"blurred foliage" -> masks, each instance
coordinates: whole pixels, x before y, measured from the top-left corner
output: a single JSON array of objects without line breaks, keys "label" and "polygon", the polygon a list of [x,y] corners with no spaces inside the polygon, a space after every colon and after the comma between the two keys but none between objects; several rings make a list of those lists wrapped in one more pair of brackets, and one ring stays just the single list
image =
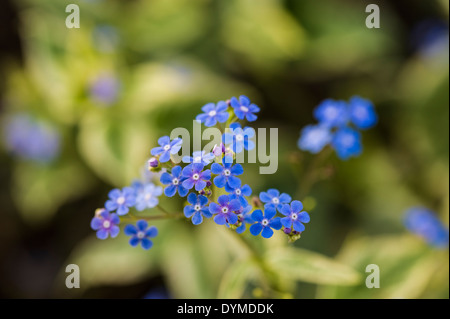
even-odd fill
[{"label": "blurred foliage", "polygon": [[[80,0],[81,28],[66,29],[65,3],[57,0],[14,0],[23,59],[18,54],[0,61],[3,73],[0,120],[21,112],[53,123],[62,137],[62,155],[52,163],[40,164],[15,158],[5,150],[0,155],[2,214],[0,260],[10,260],[0,268],[0,295],[10,297],[141,297],[154,287],[165,286],[174,298],[316,298],[448,298],[448,250],[434,250],[404,230],[402,220],[405,209],[420,204],[435,210],[446,225],[449,219],[449,105],[448,48],[436,56],[425,56],[411,45],[412,28],[425,18],[448,22],[448,1],[378,2],[381,9],[381,29],[365,28],[365,1],[346,1],[244,0],[104,1]],[[280,236],[268,241],[245,235],[243,239],[209,221],[196,228],[187,221],[163,221],[155,223],[160,232],[150,252],[131,248],[124,236],[100,242],[89,228],[89,220],[106,199],[108,188],[125,186],[138,177],[157,138],[180,126],[192,130],[192,120],[204,104],[242,94],[250,96],[262,109],[257,127],[279,127],[279,169],[275,175],[258,175],[258,165],[245,164],[245,182],[253,188],[253,195],[273,186],[303,201],[312,219],[301,239],[291,246]],[[364,151],[360,157],[342,163],[334,155],[322,158],[323,166],[316,167],[317,158],[295,149],[301,127],[312,122],[312,109],[324,98],[346,99],[356,94],[373,100],[380,118],[378,127],[363,134]],[[81,267],[81,290],[69,291],[64,287],[65,264],[75,263]],[[119,83],[107,103],[93,93],[93,84],[104,76]],[[365,288],[365,265],[378,264],[381,271],[381,289]],[[42,264],[52,271],[47,282],[22,284],[34,271],[35,264]],[[164,205],[174,211],[183,201],[162,199]],[[14,265],[26,260],[21,268]]]}]

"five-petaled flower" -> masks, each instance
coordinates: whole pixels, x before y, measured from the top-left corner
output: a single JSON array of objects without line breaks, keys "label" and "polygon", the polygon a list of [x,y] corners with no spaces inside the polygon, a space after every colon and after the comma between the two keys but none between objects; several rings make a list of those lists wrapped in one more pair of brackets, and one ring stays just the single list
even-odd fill
[{"label": "five-petaled flower", "polygon": [[142,247],[146,250],[150,249],[153,244],[150,238],[156,237],[158,233],[157,227],[153,226],[148,227],[147,221],[143,220],[139,220],[136,222],[136,226],[129,224],[125,226],[124,231],[125,235],[130,236],[129,244],[134,247],[140,243]]},{"label": "five-petaled flower", "polygon": [[250,127],[241,128],[239,123],[234,123],[230,125],[230,131],[223,134],[222,140],[225,145],[231,145],[231,149],[236,153],[240,153],[244,150],[250,150],[254,149],[255,145],[253,141],[249,139],[254,137],[255,133],[254,129]]},{"label": "five-petaled flower", "polygon": [[302,150],[308,151],[314,154],[318,153],[327,145],[331,142],[332,138],[332,133],[329,127],[320,124],[318,125],[309,125],[303,128],[301,132],[301,135],[298,141],[298,147]]},{"label": "five-petaled flower", "polygon": [[249,98],[243,95],[240,95],[239,100],[235,97],[230,98],[230,105],[233,107],[235,115],[241,120],[245,118],[250,122],[256,121],[257,117],[254,113],[260,112],[260,108],[256,105],[252,103],[251,103]]},{"label": "five-petaled flower", "polygon": [[374,126],[378,122],[378,117],[375,111],[373,104],[370,100],[364,99],[358,96],[353,96],[349,102],[349,117],[351,121],[357,128],[362,130],[370,128]]},{"label": "five-petaled flower", "polygon": [[203,189],[207,186],[207,181],[211,180],[211,173],[210,169],[203,171],[204,165],[200,163],[193,163],[185,167],[182,171],[182,175],[184,179],[182,183],[183,187],[189,190],[195,186],[195,191],[199,191]]},{"label": "five-petaled flower", "polygon": [[169,197],[173,197],[176,194],[177,190],[179,194],[182,198],[188,194],[189,190],[185,188],[182,184],[184,180],[184,178],[180,175],[182,174],[182,170],[181,166],[176,166],[172,168],[172,174],[167,173],[169,172],[164,172],[161,176],[160,180],[162,184],[166,185],[170,185],[164,189],[164,194]]},{"label": "five-petaled flower", "polygon": [[252,195],[252,190],[250,186],[246,184],[246,185],[234,189],[229,187],[228,185],[225,185],[225,190],[231,195],[229,195],[231,200],[234,199],[238,199],[243,207],[247,206],[248,204],[248,200],[244,197],[248,197]]},{"label": "five-petaled flower", "polygon": [[162,193],[162,187],[158,186],[156,186],[152,183],[147,183],[149,184],[144,185],[141,190],[138,191],[136,199],[136,206],[135,206],[138,211],[141,211],[148,208],[152,208],[158,205],[159,202],[158,198]]},{"label": "five-petaled flower", "polygon": [[234,224],[238,222],[238,217],[235,212],[239,211],[241,207],[239,200],[235,199],[231,201],[228,195],[221,195],[218,199],[218,203],[212,202],[210,203],[209,208],[210,212],[214,215],[214,221],[219,225],[223,225],[227,223]]},{"label": "five-petaled flower", "polygon": [[116,237],[119,233],[120,229],[117,225],[119,224],[120,220],[117,214],[108,212],[106,209],[102,209],[91,221],[91,228],[97,231],[96,236],[100,239],[107,239],[108,235],[112,238]]},{"label": "five-petaled flower", "polygon": [[213,181],[216,186],[220,188],[227,186],[232,189],[240,187],[241,183],[240,179],[235,176],[240,175],[244,172],[242,165],[238,164],[233,165],[233,160],[231,156],[224,156],[222,161],[223,165],[217,163],[213,163],[211,167],[211,172],[217,175]]},{"label": "five-petaled flower", "polygon": [[184,156],[181,160],[185,163],[200,163],[206,166],[207,165],[211,163],[214,160],[215,156],[212,152],[207,153],[203,150],[204,151],[197,151],[193,152],[192,157],[190,156]]},{"label": "five-petaled flower", "polygon": [[345,160],[353,156],[357,156],[361,154],[362,150],[361,136],[360,132],[353,129],[349,127],[345,127],[340,129],[334,134],[333,139],[331,145],[335,150],[339,158]]},{"label": "five-petaled flower", "polygon": [[119,215],[124,215],[128,213],[130,207],[134,206],[136,201],[134,188],[129,187],[124,187],[122,190],[116,189],[111,190],[108,195],[110,199],[105,202],[105,208],[109,211],[115,211]]},{"label": "five-petaled flower", "polygon": [[261,192],[259,196],[260,200],[265,203],[264,207],[265,209],[270,208],[280,211],[283,205],[284,204],[288,203],[292,200],[290,195],[283,193],[280,196],[280,192],[276,189],[270,189],[266,192]]},{"label": "five-petaled flower", "polygon": [[184,206],[184,215],[188,218],[192,218],[191,220],[194,225],[198,225],[202,223],[204,217],[208,218],[212,217],[212,213],[210,212],[209,207],[206,206],[209,200],[206,196],[201,195],[197,195],[193,193],[190,193],[187,198],[187,201],[192,205]]},{"label": "five-petaled flower", "polygon": [[256,223],[250,226],[250,231],[252,235],[257,236],[261,233],[262,237],[267,238],[272,238],[273,232],[272,228],[278,231],[282,226],[280,221],[280,217],[275,217],[276,213],[276,209],[269,207],[270,208],[265,208],[264,213],[259,209],[254,211],[251,216]]},{"label": "five-petaled flower", "polygon": [[203,106],[202,110],[204,113],[197,115],[196,120],[204,124],[205,126],[210,127],[216,125],[217,122],[224,123],[229,118],[229,114],[227,111],[228,106],[226,102],[221,101],[216,104],[212,103],[209,103]]},{"label": "five-petaled flower", "polygon": [[290,205],[286,204],[282,206],[281,212],[285,217],[281,218],[281,223],[284,227],[288,228],[292,228],[298,232],[302,232],[305,230],[305,226],[301,223],[307,223],[310,221],[310,217],[308,213],[303,211],[303,205],[300,201],[294,200]]},{"label": "five-petaled flower", "polygon": [[164,136],[158,139],[158,141],[159,147],[156,147],[151,150],[151,155],[155,156],[159,155],[159,161],[162,163],[168,162],[170,159],[170,155],[173,154],[177,154],[181,148],[182,142],[181,138],[176,138],[172,141],[171,142],[169,136]]},{"label": "five-petaled flower", "polygon": [[340,100],[326,99],[317,106],[314,111],[314,117],[318,120],[320,124],[330,127],[340,127],[345,125],[348,121],[348,106],[346,102]]}]

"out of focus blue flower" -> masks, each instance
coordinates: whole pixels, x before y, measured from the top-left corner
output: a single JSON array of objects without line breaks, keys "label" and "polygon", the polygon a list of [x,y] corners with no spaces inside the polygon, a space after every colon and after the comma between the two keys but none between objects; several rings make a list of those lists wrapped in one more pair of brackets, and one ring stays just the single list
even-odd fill
[{"label": "out of focus blue flower", "polygon": [[105,202],[105,208],[110,211],[114,211],[117,210],[116,213],[121,216],[126,214],[129,212],[129,208],[135,205],[136,202],[135,191],[132,187],[125,187],[121,190],[117,188],[110,191],[108,195],[110,199]]},{"label": "out of focus blue flower", "polygon": [[[448,23],[440,20],[428,19],[417,24],[413,29],[411,36],[414,49],[418,51],[423,58],[432,62],[439,61],[448,64],[449,50],[449,27]],[[442,60],[437,58],[442,57]]]},{"label": "out of focus blue flower", "polygon": [[158,197],[162,195],[162,187],[160,186],[156,186],[152,183],[150,183],[143,185],[136,193],[136,204],[135,206],[138,211],[141,211],[145,209],[152,208],[158,205],[159,202]]},{"label": "out of focus blue flower", "polygon": [[340,159],[347,160],[348,158],[360,155],[362,151],[361,134],[357,131],[348,127],[345,127],[338,130],[333,136],[332,145]]},{"label": "out of focus blue flower", "polygon": [[433,246],[440,248],[448,247],[449,243],[449,231],[447,227],[445,227],[437,217],[435,213],[428,209],[423,207],[413,207],[408,210],[405,214],[404,223],[407,229],[413,233],[418,235],[424,238],[426,242]]},{"label": "out of focus blue flower", "polygon": [[238,222],[242,222],[240,226],[236,228],[236,232],[239,234],[243,233],[246,229],[246,224],[253,224],[255,221],[252,219],[251,214],[253,207],[249,204],[244,207],[240,207],[242,208],[237,212],[238,220]]},{"label": "out of focus blue flower", "polygon": [[175,138],[175,139],[171,141],[169,137],[170,136],[164,136],[158,139],[158,141],[159,147],[154,147],[151,151],[151,155],[155,156],[159,155],[159,161],[162,163],[168,162],[170,159],[170,155],[172,154],[176,154],[181,149],[182,143],[182,139],[178,138]]},{"label": "out of focus blue flower", "polygon": [[322,125],[308,125],[302,129],[300,137],[298,141],[298,147],[302,150],[308,151],[314,154],[319,153],[325,146],[331,142],[332,138],[332,134],[330,128],[326,126]]},{"label": "out of focus blue flower", "polygon": [[112,74],[106,73],[98,75],[90,84],[89,91],[91,97],[94,102],[99,103],[99,106],[109,106],[115,102],[116,102],[120,89],[120,84],[119,79]]},{"label": "out of focus blue flower", "polygon": [[172,298],[169,292],[163,287],[159,287],[152,289],[142,298],[145,299],[172,299]]},{"label": "out of focus blue flower", "polygon": [[15,115],[8,119],[4,129],[5,147],[13,154],[23,159],[44,163],[50,163],[60,155],[61,139],[59,132],[52,126],[50,124],[38,121],[26,114],[18,114],[20,115]]},{"label": "out of focus blue flower", "polygon": [[372,127],[376,125],[378,118],[374,108],[373,104],[370,100],[364,99],[358,96],[353,96],[349,102],[349,117],[352,123],[359,129],[367,129]]},{"label": "out of focus blue flower", "polygon": [[280,194],[279,190],[275,189],[270,189],[266,191],[268,192],[261,192],[259,196],[260,200],[265,203],[264,207],[266,208],[275,209],[281,212],[281,209],[284,204],[286,204],[290,203],[292,199],[291,196],[285,193]]},{"label": "out of focus blue flower", "polygon": [[346,125],[348,121],[348,104],[344,101],[330,99],[326,99],[319,104],[315,109],[313,113],[317,121],[322,125],[330,127],[340,127]]},{"label": "out of focus blue flower", "polygon": [[185,163],[201,163],[205,166],[209,164],[214,160],[215,156],[213,153],[207,153],[203,150],[204,151],[197,151],[193,152],[192,157],[190,156],[184,156],[181,160]]}]

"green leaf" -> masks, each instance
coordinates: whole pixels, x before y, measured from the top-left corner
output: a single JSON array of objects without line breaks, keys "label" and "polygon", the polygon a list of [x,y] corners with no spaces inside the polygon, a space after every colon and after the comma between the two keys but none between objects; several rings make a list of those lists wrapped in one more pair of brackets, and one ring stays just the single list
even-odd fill
[{"label": "green leaf", "polygon": [[311,283],[333,285],[353,285],[358,284],[361,280],[361,276],[353,269],[343,264],[323,255],[303,249],[295,248],[280,248],[270,251],[266,255],[266,262],[274,271],[287,278]]},{"label": "green leaf", "polygon": [[243,297],[246,288],[249,282],[255,279],[258,274],[260,270],[251,259],[238,259],[231,265],[225,273],[220,284],[217,298],[226,299],[238,299]]}]

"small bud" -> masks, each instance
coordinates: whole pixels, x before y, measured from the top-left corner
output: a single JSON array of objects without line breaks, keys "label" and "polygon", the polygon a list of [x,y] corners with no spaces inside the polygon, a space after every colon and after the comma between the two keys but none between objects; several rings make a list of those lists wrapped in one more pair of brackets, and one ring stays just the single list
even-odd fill
[{"label": "small bud", "polygon": [[219,157],[217,156],[221,156],[223,152],[222,153],[222,148],[219,144],[219,147],[216,143],[213,149],[213,152],[214,156]]},{"label": "small bud", "polygon": [[106,209],[104,208],[99,208],[95,210],[95,217],[100,217],[100,214],[106,211]]},{"label": "small bud", "polygon": [[291,232],[291,228],[284,228],[283,230],[285,234],[290,234]]},{"label": "small bud", "polygon": [[210,187],[212,185],[211,181],[207,181],[206,183],[206,187]]},{"label": "small bud", "polygon": [[148,160],[148,165],[149,169],[155,168],[158,167],[159,163],[158,159],[154,157],[153,157]]},{"label": "small bud", "polygon": [[262,203],[258,197],[254,196],[253,196],[251,200],[252,204],[253,207],[257,207],[261,208],[262,207]]},{"label": "small bud", "polygon": [[205,195],[205,189],[204,191],[203,189],[199,191],[200,196],[201,195]]}]

